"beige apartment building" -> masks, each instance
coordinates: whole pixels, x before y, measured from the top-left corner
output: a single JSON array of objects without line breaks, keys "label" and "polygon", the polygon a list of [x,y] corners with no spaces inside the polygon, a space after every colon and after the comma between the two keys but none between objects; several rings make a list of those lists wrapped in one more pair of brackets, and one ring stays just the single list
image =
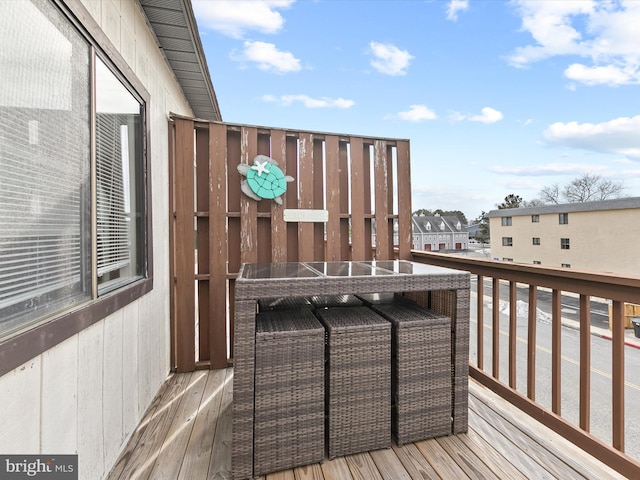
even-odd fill
[{"label": "beige apartment building", "polygon": [[551,267],[562,267],[583,270],[619,273],[627,275],[640,275],[640,196],[620,199],[496,210],[489,212],[491,243],[491,255],[493,259],[528,264],[539,264]]}]

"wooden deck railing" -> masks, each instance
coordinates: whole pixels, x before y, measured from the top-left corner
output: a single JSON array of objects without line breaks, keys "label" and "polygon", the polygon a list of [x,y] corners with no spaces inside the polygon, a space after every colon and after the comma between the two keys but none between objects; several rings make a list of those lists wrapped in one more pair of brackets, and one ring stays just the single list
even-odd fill
[{"label": "wooden deck railing", "polygon": [[[412,261],[469,271],[477,276],[477,296],[476,321],[476,337],[477,359],[470,364],[470,375],[527,413],[629,478],[640,478],[640,463],[625,453],[625,412],[624,303],[640,303],[640,278],[632,278],[615,275],[501,262],[420,251],[412,251]],[[590,300],[592,296],[610,300],[612,306],[611,357],[611,443],[590,434],[591,374]],[[561,407],[562,361],[561,336],[561,297],[563,292],[577,294],[579,298],[579,418],[578,426],[563,417]],[[536,382],[542,380],[536,376],[537,322],[537,295],[539,286],[551,290],[551,372],[550,385],[551,395],[550,410],[536,401]],[[516,361],[517,284],[528,284],[527,352],[525,365],[519,365]],[[508,283],[509,300],[507,362],[508,374],[500,376],[500,288]],[[491,323],[491,352],[485,352],[486,341],[484,331],[488,327],[484,320],[484,279],[492,280]],[[526,368],[526,395],[516,390],[516,374],[519,368]],[[483,364],[486,353],[490,353],[491,365]]]}]

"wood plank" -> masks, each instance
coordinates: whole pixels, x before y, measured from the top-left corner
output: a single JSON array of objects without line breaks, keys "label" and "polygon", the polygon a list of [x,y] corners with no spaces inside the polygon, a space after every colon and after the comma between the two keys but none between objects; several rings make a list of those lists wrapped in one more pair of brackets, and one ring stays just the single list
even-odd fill
[{"label": "wood plank", "polygon": [[[313,196],[312,209],[317,210],[324,209],[325,186],[324,185],[324,146],[325,142],[316,137],[313,142]],[[316,261],[325,261],[325,224],[318,222],[311,223],[313,234],[313,259]]]},{"label": "wood plank", "polygon": [[294,468],[294,476],[296,480],[324,480],[324,476],[320,464],[314,464],[310,465],[303,466]]},{"label": "wood plank", "polygon": [[469,414],[473,419],[473,428],[485,438],[501,453],[529,478],[548,478],[550,474],[556,478],[571,478],[576,473],[570,469],[562,468],[558,461],[537,445],[526,433],[519,430],[502,418],[493,414],[491,409],[474,398],[470,396],[470,403],[474,405]]},{"label": "wood plank", "polygon": [[416,442],[415,444],[422,454],[431,464],[442,479],[462,479],[469,478],[464,471],[454,461],[435,439],[425,440],[426,441]]},{"label": "wood plank", "polygon": [[197,412],[193,428],[185,453],[183,462],[177,479],[191,480],[196,479],[203,479],[207,477],[213,446],[215,432],[219,418],[220,410],[227,370],[217,370],[211,372],[208,376],[202,400]]},{"label": "wood plank", "polygon": [[192,375],[189,383],[176,400],[179,405],[175,413],[169,429],[166,434],[163,444],[150,476],[153,480],[175,480],[179,474],[194,424],[194,420],[198,411],[205,389],[208,375],[208,371],[195,371]]},{"label": "wood plank", "polygon": [[325,480],[329,480],[333,479],[340,480],[352,480],[353,478],[349,469],[349,467],[344,457],[340,457],[335,459],[329,460],[325,460],[321,465],[321,467]]},{"label": "wood plank", "polygon": [[231,480],[231,449],[232,427],[232,409],[233,387],[233,369],[229,368],[225,370],[225,378],[217,423],[212,448],[208,473],[207,480]]},{"label": "wood plank", "polygon": [[293,471],[294,470],[283,470],[285,471],[281,471],[268,474],[265,477],[266,480],[295,480],[295,475]]},{"label": "wood plank", "polygon": [[480,402],[493,410],[494,415],[499,418],[507,419],[513,427],[525,432],[550,454],[560,459],[561,463],[565,464],[577,471],[586,478],[603,479],[621,479],[625,477],[584,451],[579,447],[535,420],[493,392],[480,386],[473,380],[470,384],[470,390],[474,395],[474,401]]},{"label": "wood plank", "polygon": [[489,443],[482,438],[476,431],[470,428],[467,434],[459,436],[460,440],[470,449],[496,474],[498,478],[507,478],[511,480],[527,480],[527,478],[521,471],[516,468]]},{"label": "wood plank", "polygon": [[209,280],[209,296],[210,300],[209,311],[210,320],[209,329],[210,360],[212,369],[226,368],[228,359],[227,348],[227,317],[226,313],[227,297],[227,283],[226,279],[227,261],[227,220],[226,215],[227,193],[227,171],[225,159],[227,148],[226,126],[219,124],[210,124],[209,160],[210,164],[209,220],[210,224],[209,239],[210,256],[209,261],[209,272],[213,273]]},{"label": "wood plank", "polygon": [[371,457],[376,465],[381,476],[386,480],[411,480],[411,477],[398,458],[394,450],[390,448],[391,449],[383,449],[370,452]]},{"label": "wood plank", "polygon": [[467,434],[460,434],[436,439],[443,449],[465,472],[470,478],[487,480],[492,479],[498,479],[503,478],[498,475],[483,462],[473,450],[468,447],[462,440]]},{"label": "wood plank", "polygon": [[334,136],[328,136],[325,141],[326,169],[326,209],[328,210],[329,218],[326,225],[327,237],[326,252],[327,250],[326,261],[336,261],[341,259],[341,244],[342,240],[340,231],[341,195],[340,181],[341,177],[340,166],[340,154],[338,137]]},{"label": "wood plank", "polygon": [[379,260],[389,259],[389,248],[388,201],[387,189],[388,185],[387,155],[386,142],[381,140],[374,141],[374,168],[375,202],[376,259]]},{"label": "wood plank", "polygon": [[413,246],[412,225],[411,179],[410,168],[410,150],[409,141],[398,141],[396,152],[397,164],[396,168],[397,172],[398,217],[399,259],[410,260]]},{"label": "wood plank", "polygon": [[370,454],[365,452],[365,453],[356,454],[345,457],[353,478],[355,480],[383,480]]},{"label": "wood plank", "polygon": [[[314,173],[313,166],[313,135],[309,133],[301,133],[299,137],[299,155],[298,208],[303,209],[313,209],[313,179]],[[298,249],[299,261],[313,261],[314,257],[314,233],[312,224],[305,222],[300,222],[298,225]]]},{"label": "wood plank", "polygon": [[[242,193],[240,200],[240,216],[241,224],[240,251],[241,263],[253,263],[257,262],[258,256],[257,241],[257,202]],[[242,127],[241,132],[241,146],[240,155],[242,164],[253,165],[253,161],[257,153],[257,128],[249,127]]]},{"label": "wood plank", "polygon": [[[287,227],[283,217],[283,212],[286,205],[279,205],[275,202],[271,202],[271,237],[272,261],[276,263],[287,261]],[[278,162],[279,166],[285,174],[293,176],[288,172],[286,144],[286,136],[284,131],[277,129],[271,131],[271,157]],[[288,184],[287,192],[283,198],[283,202],[286,202],[288,197],[292,196],[296,197],[296,185],[295,181]]]},{"label": "wood plank", "polygon": [[396,445],[392,447],[398,458],[412,479],[434,480],[438,480],[441,478],[413,443],[409,444],[405,444],[401,448]]},{"label": "wood plank", "polygon": [[176,120],[176,153],[175,181],[179,188],[175,188],[175,235],[174,239],[175,251],[175,270],[176,280],[175,287],[176,325],[175,330],[176,360],[177,372],[183,372],[193,371],[195,367],[195,301],[194,266],[195,262],[194,245],[194,171],[193,163],[194,151],[194,121]]},{"label": "wood plank", "polygon": [[167,387],[159,398],[157,406],[152,412],[148,411],[141,424],[142,432],[137,438],[137,442],[129,442],[128,447],[122,455],[108,478],[113,479],[127,480],[133,478],[141,480],[149,478],[157,456],[161,448],[179,405],[179,399],[181,394],[188,385],[191,377],[191,373],[173,375],[167,382]]},{"label": "wood plank", "polygon": [[360,261],[366,259],[365,251],[367,246],[365,240],[364,217],[365,213],[370,214],[370,210],[365,212],[365,195],[367,191],[366,184],[369,180],[368,176],[365,177],[364,162],[363,141],[361,137],[350,137],[351,174],[350,185],[351,183],[351,219],[352,251],[353,261]]}]

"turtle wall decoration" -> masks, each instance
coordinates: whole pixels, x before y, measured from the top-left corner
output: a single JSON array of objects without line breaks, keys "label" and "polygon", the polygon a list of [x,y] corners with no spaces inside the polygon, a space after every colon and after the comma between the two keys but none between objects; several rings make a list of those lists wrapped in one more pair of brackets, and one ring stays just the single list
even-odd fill
[{"label": "turtle wall decoration", "polygon": [[285,174],[278,166],[277,161],[265,155],[257,155],[254,159],[253,165],[243,164],[238,165],[237,170],[244,177],[241,182],[241,188],[242,192],[251,198],[258,201],[264,199],[272,199],[280,206],[283,202],[281,197],[287,191],[287,183],[293,181],[294,177]]}]

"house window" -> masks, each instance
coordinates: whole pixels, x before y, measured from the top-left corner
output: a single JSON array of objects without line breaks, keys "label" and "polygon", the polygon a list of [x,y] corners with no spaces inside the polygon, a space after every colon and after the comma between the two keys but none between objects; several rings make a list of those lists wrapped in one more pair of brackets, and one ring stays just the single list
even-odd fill
[{"label": "house window", "polygon": [[562,268],[571,268],[571,264],[563,263],[561,265]]},{"label": "house window", "polygon": [[513,246],[513,242],[512,237],[502,237],[502,245],[505,246]]},{"label": "house window", "polygon": [[[0,21],[0,37],[5,55],[0,61],[3,87],[0,91],[0,280],[0,338],[36,325],[63,311],[69,311],[146,276],[147,250],[144,136],[144,101],[119,79],[112,68],[98,57],[92,44],[73,26],[62,12],[48,2],[22,0],[5,4]],[[92,157],[92,141],[95,145],[95,157]]]},{"label": "house window", "polygon": [[540,238],[538,237],[533,237],[532,240],[533,245],[538,245],[539,247],[540,243]]},{"label": "house window", "polygon": [[559,216],[559,224],[568,224],[568,213],[560,213]]},{"label": "house window", "polygon": [[501,217],[501,225],[504,226],[511,226],[512,224],[512,217]]},{"label": "house window", "polygon": [[536,215],[531,215],[531,219],[532,223],[539,223],[540,219],[539,220],[539,215],[535,214]]},{"label": "house window", "polygon": [[513,262],[513,258],[503,257],[502,260],[505,261],[509,262]]},{"label": "house window", "polygon": [[537,260],[534,260],[533,263],[535,265],[541,265],[542,262]]},{"label": "house window", "polygon": [[570,239],[568,238],[562,238],[560,239],[561,243],[561,249],[570,249]]}]

